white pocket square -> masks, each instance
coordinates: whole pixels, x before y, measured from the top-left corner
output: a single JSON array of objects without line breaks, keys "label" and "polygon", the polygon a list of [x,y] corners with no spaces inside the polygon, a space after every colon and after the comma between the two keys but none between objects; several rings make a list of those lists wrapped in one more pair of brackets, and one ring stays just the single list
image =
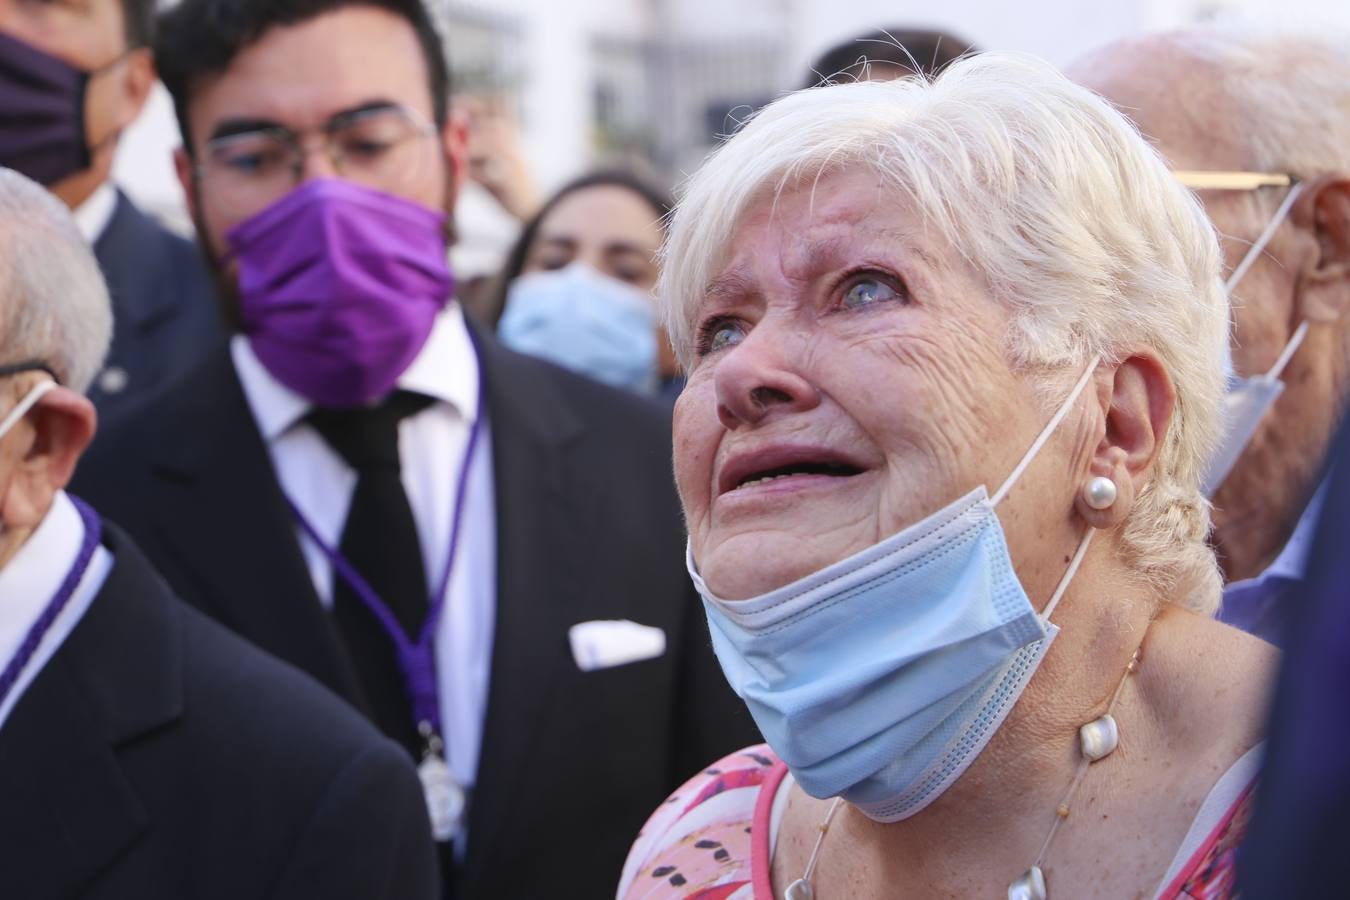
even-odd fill
[{"label": "white pocket square", "polygon": [[665,633],[661,628],[643,625],[627,620],[594,620],[570,626],[569,639],[576,664],[583,671],[594,671],[659,657],[664,654],[666,646]]}]

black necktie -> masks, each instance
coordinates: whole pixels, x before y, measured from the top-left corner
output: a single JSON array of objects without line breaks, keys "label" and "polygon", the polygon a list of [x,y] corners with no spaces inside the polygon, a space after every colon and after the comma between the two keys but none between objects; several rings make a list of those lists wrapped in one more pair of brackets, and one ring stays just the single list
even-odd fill
[{"label": "black necktie", "polygon": [[[428,603],[427,581],[417,529],[401,478],[398,433],[399,422],[433,402],[425,396],[399,391],[375,407],[346,410],[315,409],[307,420],[357,474],[357,482],[339,545],[339,552],[375,591],[411,639],[415,640],[426,616]],[[392,640],[350,585],[335,570],[333,586],[333,616],[348,646],[372,709],[373,719],[383,732],[401,743],[419,760],[423,745],[413,720],[412,707]]]}]

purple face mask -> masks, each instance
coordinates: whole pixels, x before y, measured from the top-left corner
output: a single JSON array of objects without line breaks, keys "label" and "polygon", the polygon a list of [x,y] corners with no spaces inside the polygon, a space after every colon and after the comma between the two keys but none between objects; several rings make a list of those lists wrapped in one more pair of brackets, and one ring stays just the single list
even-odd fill
[{"label": "purple face mask", "polygon": [[0,33],[0,166],[11,168],[47,186],[90,167],[91,155],[85,132],[85,96],[90,74],[4,33]]},{"label": "purple face mask", "polygon": [[436,318],[454,292],[444,233],[445,213],[340,179],[319,179],[306,182],[277,202],[227,232],[228,260],[236,263],[242,327],[260,361],[276,379],[321,407],[353,407],[375,402],[387,394],[424,345]]}]

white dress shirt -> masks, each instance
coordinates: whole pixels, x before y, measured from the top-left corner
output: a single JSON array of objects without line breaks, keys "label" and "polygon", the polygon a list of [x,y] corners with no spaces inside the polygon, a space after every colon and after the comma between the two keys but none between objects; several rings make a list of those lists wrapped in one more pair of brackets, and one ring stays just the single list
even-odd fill
[{"label": "white dress shirt", "polygon": [[[447,762],[457,782],[468,789],[475,783],[488,690],[495,619],[496,574],[495,511],[490,432],[485,419],[470,468],[461,532],[442,617],[436,633],[437,679]],[[397,382],[398,387],[432,397],[436,402],[399,423],[399,444],[402,478],[420,539],[430,594],[439,584],[446,567],[459,474],[473,421],[487,413],[478,406],[479,367],[459,304],[451,303],[439,316],[423,349]],[[304,419],[312,404],[274,378],[262,364],[243,335],[232,338],[232,358],[246,397],[273,462],[281,488],[329,547],[338,547],[357,479],[356,473]],[[331,609],[334,573],[326,555],[296,524],[301,548],[320,601]]]},{"label": "white dress shirt", "polygon": [[[43,613],[74,566],[85,537],[83,521],[70,499],[63,493],[59,493],[47,515],[16,554],[0,571],[0,671],[10,664],[33,625]],[[43,637],[21,673],[13,689],[0,706],[0,730],[27,688],[77,625],[102,587],[112,566],[113,557],[104,547],[98,546],[74,592]]]},{"label": "white dress shirt", "polygon": [[91,246],[96,243],[105,231],[113,216],[116,208],[117,196],[116,190],[111,183],[105,181],[78,207],[72,211],[77,227],[85,239]]}]

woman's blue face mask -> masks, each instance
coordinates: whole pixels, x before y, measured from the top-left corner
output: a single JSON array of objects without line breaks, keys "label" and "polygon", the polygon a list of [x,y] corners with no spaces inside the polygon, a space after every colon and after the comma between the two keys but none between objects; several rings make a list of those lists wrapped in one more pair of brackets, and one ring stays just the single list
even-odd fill
[{"label": "woman's blue face mask", "polygon": [[657,349],[656,326],[651,297],[629,285],[596,271],[584,263],[575,262],[561,269],[521,275],[511,286],[498,333],[504,344],[518,351],[537,356],[610,385],[649,395],[657,388]]}]

